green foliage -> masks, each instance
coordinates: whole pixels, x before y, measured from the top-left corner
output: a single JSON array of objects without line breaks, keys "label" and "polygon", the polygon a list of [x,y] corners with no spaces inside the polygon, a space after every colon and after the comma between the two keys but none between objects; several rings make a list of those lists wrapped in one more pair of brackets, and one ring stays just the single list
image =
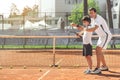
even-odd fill
[{"label": "green foliage", "polygon": [[69,19],[70,21],[75,23],[78,24],[83,15],[83,4],[82,3],[80,4],[76,4],[73,9],[71,14],[72,15],[68,17],[68,21]]},{"label": "green foliage", "polygon": [[[83,2],[79,4],[75,4],[71,14],[72,15],[68,17],[68,20],[71,22],[75,22],[73,23],[80,24],[81,22],[81,20],[83,16],[83,11],[84,13],[83,8]],[[98,13],[100,13],[100,10],[98,5],[95,0],[88,0],[88,8],[94,7],[95,8],[96,8]]]}]

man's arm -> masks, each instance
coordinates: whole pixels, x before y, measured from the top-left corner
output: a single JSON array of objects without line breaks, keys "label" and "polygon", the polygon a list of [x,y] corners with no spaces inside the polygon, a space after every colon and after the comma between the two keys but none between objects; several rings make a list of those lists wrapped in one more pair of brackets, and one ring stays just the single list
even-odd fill
[{"label": "man's arm", "polygon": [[87,29],[85,29],[85,31],[92,32],[94,32],[97,28],[98,30],[98,26],[96,24],[95,27]]}]

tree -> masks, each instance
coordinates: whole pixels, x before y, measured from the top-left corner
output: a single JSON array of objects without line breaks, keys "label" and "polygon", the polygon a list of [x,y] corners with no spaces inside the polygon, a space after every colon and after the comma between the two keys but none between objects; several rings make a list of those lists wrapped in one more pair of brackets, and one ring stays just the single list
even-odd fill
[{"label": "tree", "polygon": [[29,7],[27,6],[25,7],[24,8],[22,14],[23,16],[27,16],[29,13],[30,12],[33,10]]},{"label": "tree", "polygon": [[[119,11],[119,22],[118,20],[119,24],[118,22],[119,26],[118,24],[120,30],[120,10]],[[119,8],[120,9],[120,5]]]},{"label": "tree", "polygon": [[39,12],[38,7],[38,5],[34,5],[32,8],[28,7],[29,6],[24,7],[23,11],[21,15],[25,16],[36,17],[38,16],[38,10]]},{"label": "tree", "polygon": [[114,29],[113,28],[113,22],[112,18],[111,5],[111,1],[109,0],[107,0],[107,4],[108,12],[109,24],[110,28]]},{"label": "tree", "polygon": [[[79,4],[75,4],[71,14],[72,15],[68,17],[68,20],[71,22],[75,22],[73,23],[80,24],[81,22],[81,20],[84,14],[83,13],[84,11],[83,2]],[[93,7],[97,9],[98,13],[100,13],[100,10],[98,4],[94,1],[96,0],[87,0],[88,4],[88,8]]]},{"label": "tree", "polygon": [[88,15],[88,0],[84,0],[84,16],[87,15]]},{"label": "tree", "polygon": [[33,15],[33,17],[38,17],[39,11],[39,6],[35,4],[32,9]]},{"label": "tree", "polygon": [[14,17],[18,15],[19,15],[20,12],[16,5],[17,4],[12,3],[10,11],[10,16],[8,17]]}]

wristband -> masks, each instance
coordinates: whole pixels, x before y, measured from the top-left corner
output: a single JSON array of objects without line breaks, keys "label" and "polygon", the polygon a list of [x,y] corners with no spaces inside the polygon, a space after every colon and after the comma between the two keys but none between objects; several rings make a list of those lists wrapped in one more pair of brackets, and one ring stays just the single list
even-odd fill
[{"label": "wristband", "polygon": [[79,27],[79,25],[78,23],[76,27]]}]

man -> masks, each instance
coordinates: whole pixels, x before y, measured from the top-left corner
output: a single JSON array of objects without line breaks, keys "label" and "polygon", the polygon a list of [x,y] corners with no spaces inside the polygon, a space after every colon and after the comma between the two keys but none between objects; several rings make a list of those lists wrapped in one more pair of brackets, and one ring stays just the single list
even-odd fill
[{"label": "man", "polygon": [[[110,41],[112,37],[112,35],[109,29],[105,20],[104,21],[104,17],[103,19],[99,14],[98,16],[97,12],[95,8],[90,8],[89,10],[89,14],[91,18],[92,22],[92,26],[96,26],[90,29],[86,29],[86,31],[93,32],[95,31],[99,37],[98,43],[97,44],[96,51],[97,65],[94,71],[92,72],[95,74],[100,74],[102,70],[103,71],[108,71],[108,67],[107,67],[105,59],[103,53],[102,55],[102,50],[107,48],[107,46]],[[103,65],[100,67],[100,63],[101,61]]]}]

